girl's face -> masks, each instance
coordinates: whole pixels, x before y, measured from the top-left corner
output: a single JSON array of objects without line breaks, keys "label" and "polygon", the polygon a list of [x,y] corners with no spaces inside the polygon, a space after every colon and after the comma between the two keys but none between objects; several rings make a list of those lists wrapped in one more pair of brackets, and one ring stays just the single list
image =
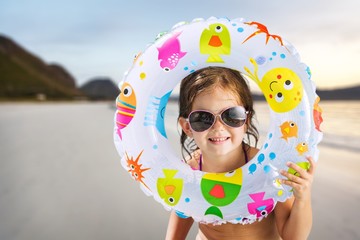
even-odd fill
[{"label": "girl's face", "polygon": [[[189,137],[193,138],[195,142],[200,149],[203,155],[213,158],[219,158],[235,156],[240,152],[239,149],[240,148],[246,131],[246,124],[237,128],[233,128],[225,125],[217,118],[213,126],[209,129],[202,132],[198,132],[194,131],[190,128],[189,123],[184,120],[180,122],[181,125],[184,131]],[[198,110],[206,110],[211,112],[216,115],[220,113],[221,111],[230,107],[238,106],[242,106],[242,104],[234,94],[219,87],[215,87],[212,91],[207,91],[200,93],[195,99],[191,111]]]}]

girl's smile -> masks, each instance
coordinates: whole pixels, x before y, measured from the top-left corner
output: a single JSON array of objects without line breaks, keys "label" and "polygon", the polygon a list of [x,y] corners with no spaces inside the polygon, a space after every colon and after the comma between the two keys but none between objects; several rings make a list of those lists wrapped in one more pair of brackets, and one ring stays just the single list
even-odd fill
[{"label": "girl's smile", "polygon": [[[193,138],[197,146],[201,149],[204,165],[204,167],[209,166],[216,166],[216,171],[229,171],[234,169],[234,165],[238,164],[243,157],[242,151],[240,151],[245,133],[246,127],[246,123],[239,127],[231,127],[223,123],[219,115],[213,124],[210,128],[203,131],[196,131],[191,128],[189,121],[183,121],[182,127],[188,136]],[[194,100],[192,106],[192,111],[203,110],[208,111],[216,115],[218,115],[227,109],[238,106],[242,106],[242,104],[239,97],[229,91],[219,87],[215,87],[210,90],[198,94]],[[219,166],[223,166],[223,169],[219,169]],[[215,169],[207,169],[210,170],[215,171]]]},{"label": "girl's smile", "polygon": [[209,142],[210,141],[215,144],[221,144],[226,141],[230,139],[230,137],[211,137],[213,138],[209,138]]}]

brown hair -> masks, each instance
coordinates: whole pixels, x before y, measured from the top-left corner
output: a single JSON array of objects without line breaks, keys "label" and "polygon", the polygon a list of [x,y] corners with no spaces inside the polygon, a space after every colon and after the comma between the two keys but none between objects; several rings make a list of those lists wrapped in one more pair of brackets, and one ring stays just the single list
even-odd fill
[{"label": "brown hair", "polygon": [[[197,95],[205,91],[209,91],[215,87],[219,87],[231,91],[234,95],[239,97],[238,99],[243,105],[245,109],[249,112],[247,122],[247,131],[246,133],[247,137],[246,141],[250,146],[250,135],[255,139],[255,147],[258,142],[259,134],[257,129],[252,121],[255,113],[253,106],[253,101],[250,89],[246,81],[238,71],[232,69],[220,67],[208,67],[199,70],[185,77],[181,82],[179,100],[179,112],[178,121],[180,117],[187,118],[192,110],[192,105]],[[180,140],[183,154],[185,150],[188,155],[198,149],[193,139],[188,138],[184,131],[182,131]]]}]

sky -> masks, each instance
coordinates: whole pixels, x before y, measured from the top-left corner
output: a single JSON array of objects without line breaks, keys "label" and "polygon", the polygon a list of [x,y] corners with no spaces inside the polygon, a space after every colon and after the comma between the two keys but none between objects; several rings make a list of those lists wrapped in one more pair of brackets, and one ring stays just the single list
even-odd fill
[{"label": "sky", "polygon": [[115,82],[119,82],[122,78],[123,74],[131,65],[134,57],[139,51],[143,51],[149,43],[153,42],[158,33],[170,30],[172,26],[179,22],[185,21],[189,22],[195,18],[224,17],[231,19],[240,18],[265,24],[271,34],[279,35],[295,46],[301,57],[302,61],[311,68],[313,80],[319,88],[324,89],[341,88],[360,84],[360,68],[358,63],[360,58],[360,18],[359,14],[360,0],[292,0],[208,0],[204,1],[188,0],[170,1],[154,0],[41,0],[0,0],[0,33],[12,39],[29,51],[42,59],[47,63],[56,63],[62,65],[76,80],[77,85],[80,86],[92,79],[99,77],[109,77]]}]

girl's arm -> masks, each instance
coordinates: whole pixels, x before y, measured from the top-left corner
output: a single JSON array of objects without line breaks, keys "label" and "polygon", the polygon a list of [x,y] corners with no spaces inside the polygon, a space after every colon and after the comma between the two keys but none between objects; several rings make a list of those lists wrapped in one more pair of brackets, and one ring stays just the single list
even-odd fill
[{"label": "girl's arm", "polygon": [[315,169],[315,165],[312,158],[308,157],[307,159],[310,164],[310,168],[306,170],[293,163],[289,163],[288,166],[294,169],[300,176],[296,176],[285,171],[280,173],[288,179],[281,180],[282,183],[293,188],[294,197],[283,203],[279,203],[275,210],[276,223],[279,233],[284,240],[289,239],[301,239],[299,240],[307,239],[310,233],[312,225],[312,216],[311,193],[311,189],[313,180],[313,176]]},{"label": "girl's arm", "polygon": [[186,218],[186,219],[178,217],[174,211],[172,211],[170,215],[166,236],[166,240],[182,240],[186,239],[186,237],[193,223],[194,222],[192,218]]}]

